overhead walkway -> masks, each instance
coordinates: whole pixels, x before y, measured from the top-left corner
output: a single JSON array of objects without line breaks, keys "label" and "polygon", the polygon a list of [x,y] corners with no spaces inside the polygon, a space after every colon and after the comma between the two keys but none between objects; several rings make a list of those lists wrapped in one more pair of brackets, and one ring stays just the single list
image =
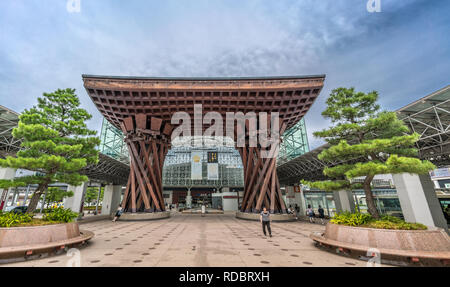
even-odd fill
[{"label": "overhead walkway", "polygon": [[[100,183],[105,183],[117,185],[124,185],[127,183],[129,171],[129,165],[126,164],[100,152],[99,154],[99,162],[94,165],[90,165],[84,168],[81,173],[89,177],[90,181],[96,181]],[[15,139],[12,135],[12,131],[18,124],[20,114],[3,106],[0,106],[0,157],[13,156],[16,152],[20,150],[20,140]]]},{"label": "overhead walkway", "polygon": [[[403,120],[409,127],[411,131],[416,132],[420,135],[420,140],[415,144],[419,151],[419,158],[429,160],[439,167],[450,165],[450,85],[401,108],[396,111],[398,118]],[[323,172],[324,167],[331,167],[343,163],[338,161],[333,161],[329,162],[320,160],[317,157],[323,150],[329,148],[329,144],[325,144],[288,162],[279,165],[277,169],[280,184],[285,185],[292,185],[299,184],[300,180],[321,180],[325,179]]]}]

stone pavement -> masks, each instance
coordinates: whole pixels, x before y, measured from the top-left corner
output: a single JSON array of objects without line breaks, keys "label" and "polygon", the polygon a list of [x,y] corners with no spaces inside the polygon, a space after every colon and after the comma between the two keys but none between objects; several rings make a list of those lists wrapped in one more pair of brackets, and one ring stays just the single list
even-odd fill
[{"label": "stone pavement", "polygon": [[[81,229],[93,231],[95,235],[86,247],[81,248],[81,266],[93,267],[98,266],[106,267],[125,266],[175,266],[179,267],[214,266],[238,267],[255,266],[288,266],[292,267],[307,266],[366,266],[366,262],[333,254],[316,248],[308,235],[312,232],[324,230],[324,226],[305,222],[272,223],[273,238],[264,236],[259,222],[248,221],[236,219],[233,212],[220,215],[189,215],[177,213],[173,213],[170,219],[140,222],[113,222],[106,220],[82,224]],[[55,256],[0,266],[65,266],[71,258],[65,254]]]}]

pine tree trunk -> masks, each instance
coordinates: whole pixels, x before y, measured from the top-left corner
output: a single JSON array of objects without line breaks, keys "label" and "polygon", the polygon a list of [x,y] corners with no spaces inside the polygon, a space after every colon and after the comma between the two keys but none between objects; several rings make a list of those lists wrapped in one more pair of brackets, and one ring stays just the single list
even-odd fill
[{"label": "pine tree trunk", "polygon": [[39,184],[39,185],[36,191],[34,192],[27,209],[27,213],[32,213],[35,211],[38,204],[41,196],[47,188],[48,186],[48,184]]},{"label": "pine tree trunk", "polygon": [[375,176],[366,176],[366,177],[363,184],[363,188],[365,193],[368,210],[369,214],[373,217],[377,219],[381,217],[380,216],[376,207],[374,199],[371,188],[371,183],[374,177]]}]

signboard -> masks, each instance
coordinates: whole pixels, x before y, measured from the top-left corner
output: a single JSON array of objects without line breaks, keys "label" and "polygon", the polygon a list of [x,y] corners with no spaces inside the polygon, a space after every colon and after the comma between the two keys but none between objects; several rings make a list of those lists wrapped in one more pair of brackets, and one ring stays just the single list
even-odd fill
[{"label": "signboard", "polygon": [[208,152],[207,155],[207,162],[210,163],[218,163],[218,152]]},{"label": "signboard", "polygon": [[207,170],[208,180],[218,180],[219,178],[218,169],[218,152],[214,152],[207,152],[207,162],[208,162],[207,166]]},{"label": "signboard", "polygon": [[208,162],[207,167],[208,180],[219,180],[218,163],[209,163]]},{"label": "signboard", "polygon": [[191,180],[202,180],[202,151],[191,151]]},{"label": "signboard", "polygon": [[430,172],[431,179],[438,178],[450,177],[450,172],[449,168],[438,168],[440,169],[436,169]]}]

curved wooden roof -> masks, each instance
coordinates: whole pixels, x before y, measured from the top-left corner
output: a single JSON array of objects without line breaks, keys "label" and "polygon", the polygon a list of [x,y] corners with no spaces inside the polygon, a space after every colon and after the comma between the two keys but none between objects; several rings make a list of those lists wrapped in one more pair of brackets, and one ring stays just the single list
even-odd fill
[{"label": "curved wooden roof", "polygon": [[185,111],[193,116],[194,110],[194,104],[203,104],[203,113],[214,111],[221,113],[224,117],[226,112],[269,112],[278,112],[289,128],[296,124],[307,112],[323,88],[325,75],[309,76],[259,77],[201,78],[186,78],[128,77],[106,76],[83,75],[84,86],[92,100],[104,117],[114,125],[119,127],[124,118],[138,114],[144,114],[170,122],[172,114],[178,111]]}]

